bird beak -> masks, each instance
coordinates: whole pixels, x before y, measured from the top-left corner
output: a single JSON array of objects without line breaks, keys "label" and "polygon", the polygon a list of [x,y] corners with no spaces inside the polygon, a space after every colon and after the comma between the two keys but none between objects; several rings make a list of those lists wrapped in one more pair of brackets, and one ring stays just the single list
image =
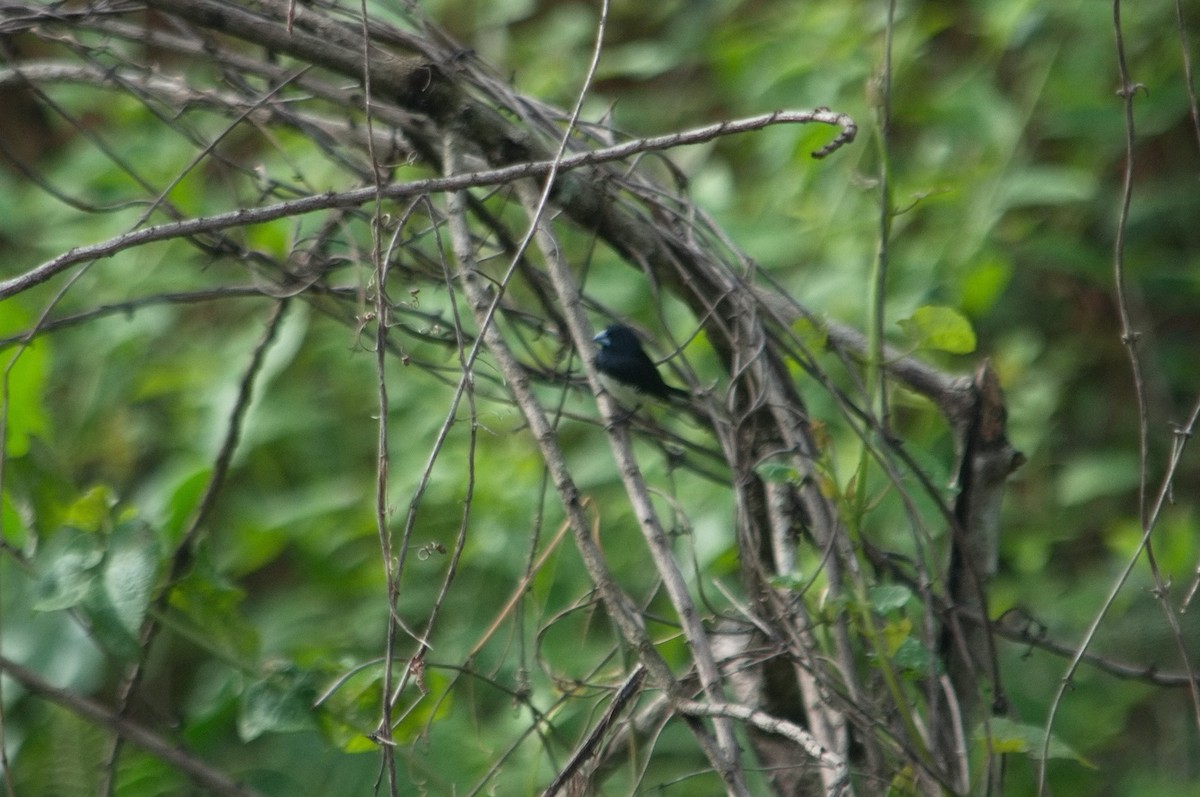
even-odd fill
[{"label": "bird beak", "polygon": [[602,331],[595,335],[592,340],[595,342],[603,344],[608,342],[608,336],[607,331]]}]

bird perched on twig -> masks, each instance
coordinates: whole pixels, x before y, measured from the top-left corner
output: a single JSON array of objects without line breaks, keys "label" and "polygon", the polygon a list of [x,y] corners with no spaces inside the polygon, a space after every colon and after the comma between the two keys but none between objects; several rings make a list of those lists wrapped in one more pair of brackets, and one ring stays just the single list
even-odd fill
[{"label": "bird perched on twig", "polygon": [[609,326],[592,339],[600,346],[593,363],[600,373],[640,394],[644,394],[668,401],[673,398],[684,399],[690,397],[688,392],[666,384],[654,363],[645,352],[636,333],[628,327],[620,324],[614,324]]}]

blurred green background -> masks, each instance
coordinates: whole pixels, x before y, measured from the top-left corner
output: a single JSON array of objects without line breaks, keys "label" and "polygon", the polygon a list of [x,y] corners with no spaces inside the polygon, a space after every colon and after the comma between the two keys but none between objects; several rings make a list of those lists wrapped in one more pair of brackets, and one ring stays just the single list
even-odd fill
[{"label": "blurred green background", "polygon": [[[1138,406],[1116,306],[1112,266],[1126,146],[1110,5],[1076,0],[900,3],[894,26],[890,171],[895,208],[884,331],[899,348],[907,345],[899,322],[927,303],[954,307],[973,323],[978,347],[970,355],[929,354],[940,367],[966,374],[987,357],[999,372],[1010,408],[1009,437],[1028,458],[1007,495],[992,611],[1023,610],[1068,646],[1079,640],[1140,540]],[[377,424],[374,354],[352,323],[294,301],[277,329],[226,485],[189,575],[176,591],[133,716],[173,729],[199,754],[268,794],[369,793],[380,765],[364,735],[377,721],[386,601],[373,506]],[[107,694],[119,678],[146,600],[202,491],[271,301],[254,295],[201,302],[151,304],[47,333],[29,347],[0,349],[7,372],[1,583],[3,654],[78,692]],[[869,278],[878,244],[880,151],[877,118],[887,10],[883,2],[615,1],[586,117],[643,136],[782,109],[830,106],[861,123],[858,142],[821,162],[808,157],[829,132],[786,126],[672,152],[694,199],[757,264],[818,315],[866,328]],[[481,362],[478,445],[470,449],[468,423],[453,425],[419,506],[398,608],[419,627],[441,585],[461,525],[468,472],[475,476],[467,545],[432,641],[422,698],[397,730],[412,794],[531,793],[544,784],[607,697],[579,685],[619,671],[622,659],[569,541],[553,550],[521,607],[478,652],[471,650],[563,519],[536,452],[494,369]],[[1125,252],[1130,306],[1138,332],[1149,417],[1147,502],[1154,497],[1196,395],[1200,322],[1200,137],[1191,118],[1174,6],[1159,3],[1126,8],[1124,35],[1136,94],[1136,167]],[[1192,795],[1200,785],[1197,722],[1186,690],[1117,679],[1085,667],[1067,692],[1054,733],[1080,755],[1050,762],[1052,793],[1070,795]],[[13,112],[45,182],[0,168],[0,277],[11,277],[63,251],[128,231],[153,196],[60,115]],[[517,0],[446,0],[422,8],[523,93],[569,108],[586,71],[598,14],[594,3]],[[399,530],[454,388],[448,294],[432,280],[391,283],[410,366],[390,365],[391,497]],[[142,102],[67,83],[45,91],[133,165],[148,186],[165,189],[226,121],[193,108],[169,129]],[[5,736],[18,794],[91,794],[105,745],[101,732],[5,683]],[[132,249],[88,268],[54,307],[54,318],[144,296],[255,282],[245,264],[176,243]],[[625,586],[649,595],[655,586],[599,427],[568,419],[560,430],[576,476],[605,526],[604,548]],[[1181,658],[1143,562],[1101,626],[1092,650],[1118,661],[1177,673]],[[666,486],[703,572],[733,581],[729,496],[642,449],[652,483]],[[287,130],[271,141],[239,128],[221,149],[282,185],[313,193],[357,184],[303,137]],[[1186,451],[1153,538],[1175,612],[1197,572],[1197,456]],[[672,726],[654,741],[656,766],[635,786],[629,771],[615,775],[604,793],[716,794],[686,734]],[[1002,642],[1003,677],[1019,721],[1041,725],[1067,661]],[[206,164],[171,188],[168,199],[185,214],[215,214],[254,200],[252,180],[232,169]],[[596,252],[587,281],[594,295],[648,326],[658,318],[655,300],[609,253]],[[949,431],[924,404],[898,395],[900,432],[942,483],[953,465]],[[132,747],[122,759],[119,794],[183,793],[186,779]],[[243,245],[278,258],[315,233],[316,220],[262,224],[237,233]],[[29,328],[65,282],[58,280],[0,303],[0,337]],[[806,393],[836,452],[856,448],[819,392]],[[1032,794],[1034,771],[1028,756],[1011,756],[1008,794]],[[1194,611],[1178,615],[1188,657],[1200,652]],[[591,397],[568,391],[561,398],[568,413],[595,418]],[[94,570],[101,551],[126,551],[121,570]],[[46,184],[96,207],[90,213],[58,200]],[[404,22],[388,2],[367,4],[379,18]],[[562,356],[548,340],[529,344],[548,361]],[[532,732],[531,705],[543,713],[545,741]],[[370,277],[348,271],[341,282],[349,291]],[[337,682],[319,713],[306,706]],[[370,243],[363,224],[346,253]],[[1193,5],[1183,15],[1193,35],[1200,15]]]}]

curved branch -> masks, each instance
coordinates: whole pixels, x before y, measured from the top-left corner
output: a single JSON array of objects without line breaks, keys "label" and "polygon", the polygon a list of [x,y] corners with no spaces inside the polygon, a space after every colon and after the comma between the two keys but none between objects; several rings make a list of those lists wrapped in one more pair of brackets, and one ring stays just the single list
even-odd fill
[{"label": "curved branch", "polygon": [[330,192],[253,208],[242,208],[224,213],[142,228],[92,245],[74,248],[19,275],[0,282],[0,299],[7,298],[48,280],[73,265],[112,256],[126,249],[176,238],[259,224],[322,210],[362,206],[380,196],[389,199],[409,198],[425,194],[459,191],[474,187],[502,185],[526,178],[542,176],[554,170],[562,172],[624,159],[632,155],[703,142],[734,133],[759,130],[775,124],[814,122],[849,126],[842,129],[852,130],[853,123],[845,115],[819,109],[812,111],[781,111],[731,122],[724,122],[678,133],[629,141],[622,144],[568,156],[557,162],[552,160],[520,163],[506,167],[388,185],[379,190],[372,186],[339,192]]}]

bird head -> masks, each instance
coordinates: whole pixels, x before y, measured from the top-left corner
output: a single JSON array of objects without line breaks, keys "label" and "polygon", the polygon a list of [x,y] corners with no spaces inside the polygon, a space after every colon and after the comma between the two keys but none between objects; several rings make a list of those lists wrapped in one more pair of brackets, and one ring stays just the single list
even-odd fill
[{"label": "bird head", "polygon": [[628,347],[641,347],[640,341],[636,333],[629,327],[619,324],[612,324],[596,335],[593,339],[602,348],[614,347],[620,349]]}]

